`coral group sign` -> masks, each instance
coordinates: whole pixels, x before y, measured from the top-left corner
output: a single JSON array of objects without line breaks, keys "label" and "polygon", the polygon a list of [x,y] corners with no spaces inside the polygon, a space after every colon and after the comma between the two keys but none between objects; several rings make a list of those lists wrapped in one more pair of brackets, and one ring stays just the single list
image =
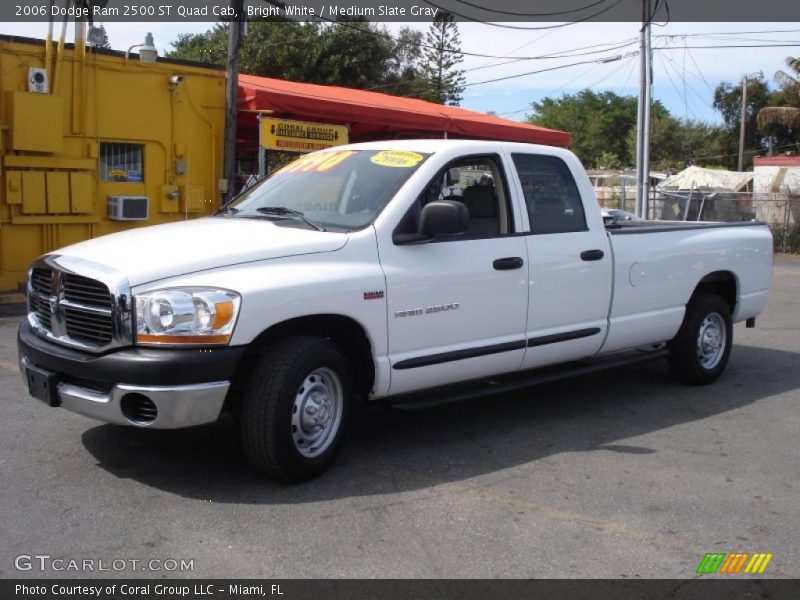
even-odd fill
[{"label": "coral group sign", "polygon": [[293,152],[311,152],[349,143],[347,126],[272,118],[263,118],[261,122],[260,141],[261,146],[266,149]]}]

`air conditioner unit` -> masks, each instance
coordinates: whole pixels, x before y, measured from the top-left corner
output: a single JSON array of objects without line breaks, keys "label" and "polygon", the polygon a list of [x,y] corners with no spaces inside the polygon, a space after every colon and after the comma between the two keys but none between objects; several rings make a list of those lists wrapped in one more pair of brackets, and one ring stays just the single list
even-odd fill
[{"label": "air conditioner unit", "polygon": [[31,67],[28,71],[28,88],[30,92],[36,93],[49,94],[49,84],[47,70],[42,68]]},{"label": "air conditioner unit", "polygon": [[149,217],[149,198],[141,196],[108,196],[107,203],[108,219],[116,221],[136,221],[147,220]]}]

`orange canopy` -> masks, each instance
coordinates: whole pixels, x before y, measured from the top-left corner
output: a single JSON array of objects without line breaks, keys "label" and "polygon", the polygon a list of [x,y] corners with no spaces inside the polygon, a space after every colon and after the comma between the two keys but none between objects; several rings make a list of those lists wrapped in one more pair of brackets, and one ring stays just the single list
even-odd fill
[{"label": "orange canopy", "polygon": [[245,138],[255,134],[255,114],[259,111],[271,111],[278,117],[320,122],[349,125],[351,142],[414,137],[441,137],[445,132],[455,138],[482,139],[535,143],[563,147],[568,145],[570,138],[568,133],[505,119],[453,106],[446,106],[411,98],[401,97],[375,92],[341,87],[294,82],[241,74],[239,78],[239,95],[240,121]]}]

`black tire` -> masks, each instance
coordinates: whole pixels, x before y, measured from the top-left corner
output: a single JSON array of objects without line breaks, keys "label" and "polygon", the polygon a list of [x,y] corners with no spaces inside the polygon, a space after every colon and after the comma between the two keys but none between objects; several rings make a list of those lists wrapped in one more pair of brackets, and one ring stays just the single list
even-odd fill
[{"label": "black tire", "polygon": [[[244,452],[249,463],[273,479],[290,482],[301,482],[318,476],[332,464],[341,441],[346,423],[351,395],[351,378],[348,363],[342,351],[332,342],[310,336],[291,336],[267,348],[255,363],[243,396],[241,420],[241,435]],[[337,411],[322,410],[328,403],[315,404],[309,387],[324,386],[322,397],[328,398],[327,389],[336,387],[336,378],[339,384],[341,408],[337,426],[333,426],[324,443],[318,440],[316,448],[308,439],[303,439],[306,432],[297,419],[313,419],[312,414],[331,414]],[[308,384],[309,379],[315,382],[314,374],[321,375],[318,383]],[[314,408],[314,413],[308,412],[308,407]]]},{"label": "black tire", "polygon": [[[678,333],[669,344],[670,353],[668,362],[673,377],[683,382],[698,385],[710,384],[718,379],[725,369],[730,355],[733,336],[733,330],[730,310],[726,302],[717,295],[706,293],[699,293],[694,295],[687,306],[684,320]],[[717,331],[724,334],[724,340],[715,337]],[[700,338],[702,332],[708,345],[702,344]]]}]

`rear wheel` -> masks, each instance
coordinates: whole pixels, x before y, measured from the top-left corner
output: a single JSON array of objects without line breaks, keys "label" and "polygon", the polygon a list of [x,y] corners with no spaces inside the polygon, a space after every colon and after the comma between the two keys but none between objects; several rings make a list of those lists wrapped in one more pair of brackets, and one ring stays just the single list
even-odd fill
[{"label": "rear wheel", "polygon": [[701,385],[714,382],[725,370],[731,350],[733,333],[730,310],[726,302],[714,294],[701,293],[694,296],[687,305],[686,314],[678,334],[669,344],[670,351],[669,364],[672,375],[683,382]]},{"label": "rear wheel", "polygon": [[241,424],[242,441],[245,454],[250,464],[275,479],[297,482],[313,478],[327,469],[333,461],[341,440],[348,412],[351,390],[348,364],[341,350],[331,342],[310,336],[294,336],[281,341],[266,350],[254,366],[243,400]]}]

